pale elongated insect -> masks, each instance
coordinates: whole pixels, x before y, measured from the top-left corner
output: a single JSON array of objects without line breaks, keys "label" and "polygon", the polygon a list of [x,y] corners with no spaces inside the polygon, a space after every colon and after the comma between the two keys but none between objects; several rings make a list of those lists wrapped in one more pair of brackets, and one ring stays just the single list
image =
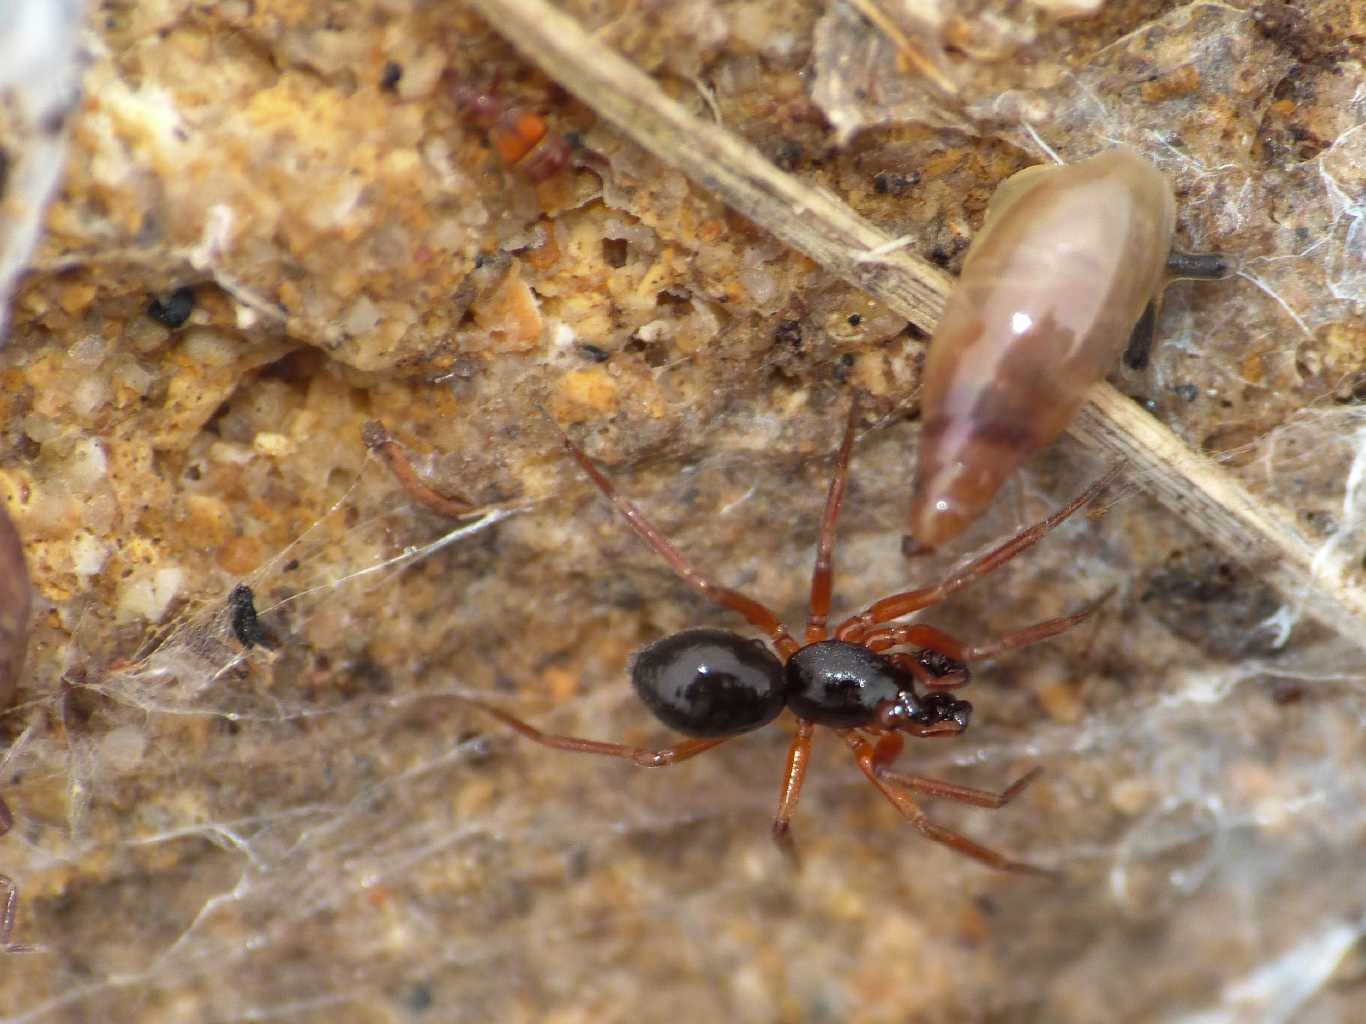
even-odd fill
[{"label": "pale elongated insect", "polygon": [[1175,216],[1173,188],[1156,168],[1132,150],[1119,147],[1075,164],[1030,167],[1005,180],[993,197],[929,348],[921,399],[922,429],[912,504],[911,530],[917,543],[933,548],[951,539],[983,512],[1006,479],[1030,456],[1056,439],[1083,404],[1087,390],[1117,364],[1133,331],[1161,284],[1171,245]]}]

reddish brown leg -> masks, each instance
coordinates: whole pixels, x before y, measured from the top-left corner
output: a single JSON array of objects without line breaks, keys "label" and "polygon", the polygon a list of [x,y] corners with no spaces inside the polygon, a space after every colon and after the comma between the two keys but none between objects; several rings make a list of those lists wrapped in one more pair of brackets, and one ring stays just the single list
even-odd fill
[{"label": "reddish brown leg", "polygon": [[669,563],[676,574],[705,597],[742,615],[754,626],[768,634],[784,661],[796,652],[799,646],[775,614],[764,605],[741,593],[715,584],[693,568],[659,530],[649,523],[635,505],[617,493],[608,479],[568,437],[563,437],[565,447],[601,491],[616,507],[639,537]]},{"label": "reddish brown leg", "polygon": [[904,741],[902,732],[889,732],[877,737],[872,756],[874,768],[883,779],[930,795],[995,809],[1009,802],[1041,773],[1042,769],[1036,767],[999,794],[916,775],[894,772],[889,769],[903,750]]},{"label": "reddish brown leg", "polygon": [[880,771],[884,768],[894,763],[901,753],[904,747],[904,738],[900,732],[886,732],[876,738],[872,753],[874,767]]},{"label": "reddish brown leg", "polygon": [[[1008,633],[989,643],[967,647],[948,633],[927,625],[913,624],[886,626],[869,630],[861,641],[862,645],[879,653],[901,646],[912,646],[932,650],[962,664],[992,658],[1004,653],[1052,638],[1076,626],[1094,614],[1114,593],[1112,589],[1071,615],[1048,620]],[[937,676],[914,660],[903,655],[889,655],[896,663],[913,674],[923,685],[943,689],[951,689],[965,684],[969,678],[966,672]]]},{"label": "reddish brown leg", "polygon": [[1027,646],[1056,636],[1078,625],[1097,611],[1115,592],[1111,589],[1072,615],[1048,620],[1017,630],[1006,633],[993,642],[974,646],[965,650],[961,661],[973,661],[995,657],[1005,652]]},{"label": "reddish brown leg", "polygon": [[1035,544],[1060,524],[1099,494],[1122,470],[1122,465],[1114,467],[1068,504],[1040,522],[1019,532],[1016,536],[937,583],[930,586],[893,595],[876,602],[864,611],[842,622],[835,630],[836,638],[859,644],[873,627],[938,603],[970,583],[990,573]]},{"label": "reddish brown leg", "polygon": [[878,765],[873,745],[852,731],[846,731],[841,733],[854,752],[861,770],[870,781],[912,826],[928,838],[947,846],[990,867],[1000,870],[1049,876],[1054,876],[1053,872],[1022,862],[1012,860],[958,833],[933,823],[904,788],[887,779]]},{"label": "reddish brown leg", "polygon": [[369,421],[362,427],[362,439],[368,448],[382,458],[399,484],[413,500],[437,514],[450,518],[461,518],[475,514],[478,510],[466,502],[443,496],[421,480],[402,447],[390,437],[384,427],[376,421]]},{"label": "reddish brown leg", "polygon": [[879,653],[898,646],[912,646],[931,649],[959,662],[965,661],[965,650],[962,644],[948,633],[931,626],[920,624],[901,624],[869,630],[859,642],[864,646]]},{"label": "reddish brown leg", "polygon": [[[898,726],[895,733],[878,740],[878,750],[882,750],[884,746],[891,737],[946,738],[959,736],[964,731],[963,727],[952,721],[943,721],[931,725],[919,726],[905,724]],[[904,671],[914,674],[918,680],[938,678],[942,684],[944,677],[936,677],[910,656],[901,654],[887,655],[891,661]],[[881,754],[875,754],[875,759],[882,764],[890,763],[901,749],[898,744],[895,753],[884,759]],[[960,681],[950,681],[949,685],[942,687],[948,690],[961,685],[968,680],[965,674]]]},{"label": "reddish brown leg", "polygon": [[790,832],[790,822],[800,795],[810,755],[814,724],[806,719],[798,719],[797,731],[790,745],[781,789],[778,810],[772,826],[772,837],[782,852],[794,866],[799,866],[798,853]]},{"label": "reddish brown leg", "polygon": [[807,644],[825,640],[833,587],[833,558],[836,524],[846,489],[848,469],[855,433],[858,402],[856,396],[850,408],[847,426],[829,488],[822,523],[811,587],[810,610],[805,636]]},{"label": "reddish brown leg", "polygon": [[998,809],[1011,801],[1041,774],[1042,769],[1036,767],[1014,782],[1004,792],[998,793],[959,785],[927,777],[896,772],[884,768],[879,770],[880,777],[886,781],[932,797],[942,798],[991,809]]},{"label": "reddish brown leg", "polygon": [[498,708],[475,699],[461,697],[460,700],[496,718],[525,737],[544,746],[556,749],[629,759],[641,767],[659,767],[672,765],[697,755],[722,743],[730,737],[685,740],[673,746],[657,750],[554,734],[545,733],[526,722]]},{"label": "reddish brown leg", "polygon": [[970,680],[963,646],[955,637],[934,627],[918,624],[903,624],[871,630],[862,641],[863,646],[880,653],[897,646],[914,646],[934,652],[957,664],[956,668],[937,674],[914,657],[903,654],[887,655],[890,659],[904,670],[909,671],[921,685],[937,689],[954,689],[967,684]]},{"label": "reddish brown leg", "polygon": [[[913,677],[920,685],[933,685],[939,677],[906,653],[898,653],[885,655],[890,662],[905,673]],[[967,673],[954,673],[944,690],[959,687],[968,681]]]},{"label": "reddish brown leg", "polygon": [[941,675],[932,671],[916,657],[905,653],[892,653],[884,656],[902,670],[910,674],[920,683],[928,688],[947,690],[957,689],[967,684],[971,679],[970,673],[965,666]]}]

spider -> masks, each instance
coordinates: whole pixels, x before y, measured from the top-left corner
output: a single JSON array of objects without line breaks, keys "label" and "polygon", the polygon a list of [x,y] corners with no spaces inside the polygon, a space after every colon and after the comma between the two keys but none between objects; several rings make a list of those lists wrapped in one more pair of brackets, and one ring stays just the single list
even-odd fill
[{"label": "spider", "polygon": [[[500,708],[473,698],[460,698],[538,744],[555,749],[622,758],[648,768],[677,764],[774,721],[786,707],[798,723],[787,756],[771,835],[790,860],[797,857],[789,826],[803,785],[816,726],[828,726],[849,746],[864,777],[923,835],[996,869],[1052,876],[1051,871],[1005,857],[967,837],[930,821],[912,794],[921,794],[997,810],[1015,798],[1041,771],[1036,767],[999,793],[892,770],[906,737],[945,737],[961,735],[969,723],[973,705],[950,692],[969,681],[968,664],[1056,636],[1088,618],[1110,594],[1106,593],[1075,613],[1006,633],[989,644],[967,645],[934,626],[893,621],[932,606],[1026,550],[1100,493],[1119,471],[1117,466],[1061,509],[934,584],[885,597],[830,629],[836,523],[844,496],[857,419],[857,402],[853,403],[829,488],[820,531],[805,632],[800,643],[769,607],[740,592],[716,584],[696,570],[568,437],[562,439],[568,452],[642,540],[668,563],[676,575],[706,598],[739,615],[768,638],[770,645],[720,628],[691,628],[655,641],[636,653],[630,673],[637,695],[662,723],[687,737],[674,745],[653,749],[545,732]],[[443,505],[416,477],[398,445],[372,423],[366,437],[417,501],[448,515],[470,513],[460,502]]]}]

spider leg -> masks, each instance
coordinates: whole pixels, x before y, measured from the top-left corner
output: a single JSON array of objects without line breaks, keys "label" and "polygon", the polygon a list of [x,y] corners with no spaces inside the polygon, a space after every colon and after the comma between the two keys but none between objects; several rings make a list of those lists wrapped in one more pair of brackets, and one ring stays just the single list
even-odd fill
[{"label": "spider leg", "polygon": [[857,395],[851,403],[846,431],[838,454],[835,470],[830,483],[821,528],[811,587],[810,610],[805,636],[807,645],[827,639],[827,626],[832,597],[833,579],[833,557],[836,523],[846,489],[848,468],[855,432],[858,404]]},{"label": "spider leg", "polygon": [[1031,645],[1058,635],[1081,623],[1097,611],[1116,592],[1112,588],[1073,614],[1040,622],[1033,625],[1006,633],[993,642],[973,646],[964,651],[962,660],[969,661],[992,658],[1008,651]]},{"label": "spider leg", "polygon": [[894,763],[901,753],[904,747],[904,738],[901,732],[889,731],[876,736],[872,756],[874,766],[879,772]]},{"label": "spider leg", "polygon": [[931,626],[916,623],[887,626],[871,630],[863,637],[861,644],[879,654],[899,646],[913,646],[936,653],[956,665],[941,665],[938,674],[915,656],[903,653],[886,655],[896,664],[909,673],[924,686],[935,689],[955,689],[968,683],[971,678],[966,666],[967,658],[964,646],[956,638],[944,631]]},{"label": "spider leg", "polygon": [[[898,726],[894,734],[885,735],[879,740],[878,751],[874,756],[876,762],[883,765],[891,763],[899,753],[901,748],[899,743],[889,756],[881,753],[890,738],[900,738],[908,736],[920,738],[952,738],[963,734],[964,727],[953,721],[941,721],[933,724],[920,726],[909,724]],[[887,657],[905,671],[915,671],[930,676],[932,675],[908,655],[896,654]],[[961,682],[954,682],[945,689],[957,687]]]},{"label": "spider leg", "polygon": [[897,646],[912,646],[934,650],[955,661],[964,662],[965,647],[948,633],[932,626],[917,623],[893,625],[867,631],[858,643],[877,653],[881,653]]},{"label": "spider leg", "polygon": [[1042,769],[1037,767],[1028,772],[1000,793],[960,785],[928,777],[892,771],[891,766],[903,750],[904,743],[903,734],[899,732],[888,732],[878,736],[872,754],[873,767],[880,777],[889,782],[927,795],[992,809],[998,809],[1011,801],[1041,774]]},{"label": "spider leg", "polygon": [[613,504],[640,538],[667,561],[676,574],[705,597],[740,614],[754,626],[768,634],[784,661],[800,648],[773,611],[743,593],[716,585],[691,566],[665,536],[647,520],[635,505],[620,495],[606,477],[566,435],[562,443],[598,488]]},{"label": "spider leg", "polygon": [[967,663],[996,657],[1003,653],[1040,642],[1065,632],[1089,618],[1115,593],[1113,588],[1073,614],[1045,621],[1006,633],[991,643],[966,646],[946,632],[924,624],[899,624],[871,629],[864,636],[860,644],[880,654],[900,646],[912,646],[936,652],[959,664],[961,668],[938,676],[913,656],[901,653],[887,655],[896,665],[909,672],[924,686],[937,689],[954,689],[967,683],[970,677],[966,669]]},{"label": "spider leg", "polygon": [[796,846],[790,832],[790,821],[799,798],[810,756],[814,723],[799,717],[796,734],[790,745],[780,793],[779,805],[772,827],[772,836],[779,849],[795,867],[799,867],[800,862]]},{"label": "spider leg", "polygon": [[1021,777],[1000,793],[960,785],[928,777],[891,771],[880,767],[878,773],[885,781],[929,796],[953,800],[958,802],[991,809],[999,809],[1011,801],[1041,774],[1042,768],[1036,767]]},{"label": "spider leg", "polygon": [[443,496],[421,480],[402,446],[391,437],[382,425],[376,421],[369,421],[362,427],[362,439],[366,446],[383,460],[396,480],[408,495],[419,504],[444,517],[456,519],[468,517],[481,511],[466,502]]},{"label": "spider leg", "polygon": [[1040,541],[1046,535],[1095,497],[1118,476],[1122,469],[1121,465],[1114,467],[1069,503],[1040,522],[1021,531],[1012,538],[931,586],[896,594],[878,601],[841,623],[835,628],[835,638],[858,644],[873,627],[941,602],[950,595],[991,572]]},{"label": "spider leg", "polygon": [[726,741],[729,737],[688,739],[672,746],[654,750],[646,748],[555,734],[545,733],[526,722],[496,707],[478,700],[462,697],[461,701],[494,717],[528,739],[549,748],[628,759],[643,767],[661,767],[676,764],[706,751]]},{"label": "spider leg", "polygon": [[971,681],[971,676],[965,664],[940,676],[936,674],[915,656],[907,653],[894,653],[885,656],[895,665],[912,676],[920,684],[931,689],[950,690],[959,688]]},{"label": "spider leg", "polygon": [[1055,872],[1022,862],[1012,860],[958,833],[932,822],[903,786],[887,778],[877,764],[874,747],[865,739],[850,731],[843,731],[842,735],[853,751],[862,772],[907,821],[923,835],[960,853],[998,870],[1055,877]]}]

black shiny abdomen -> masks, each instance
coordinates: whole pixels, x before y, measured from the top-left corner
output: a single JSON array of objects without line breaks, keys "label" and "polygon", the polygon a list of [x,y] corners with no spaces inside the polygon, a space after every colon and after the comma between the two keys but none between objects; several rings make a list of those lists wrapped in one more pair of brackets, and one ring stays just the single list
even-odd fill
[{"label": "black shiny abdomen", "polygon": [[838,640],[829,640],[805,646],[790,658],[786,666],[788,706],[800,717],[822,725],[838,728],[848,728],[874,723],[878,707],[885,701],[896,701],[911,685],[885,658],[862,646]]},{"label": "black shiny abdomen", "polygon": [[640,698],[664,724],[689,736],[708,738],[731,736],[757,728],[775,719],[785,705],[784,669],[778,658],[764,644],[723,630],[698,628],[666,636],[639,651],[632,666],[632,682]]}]

